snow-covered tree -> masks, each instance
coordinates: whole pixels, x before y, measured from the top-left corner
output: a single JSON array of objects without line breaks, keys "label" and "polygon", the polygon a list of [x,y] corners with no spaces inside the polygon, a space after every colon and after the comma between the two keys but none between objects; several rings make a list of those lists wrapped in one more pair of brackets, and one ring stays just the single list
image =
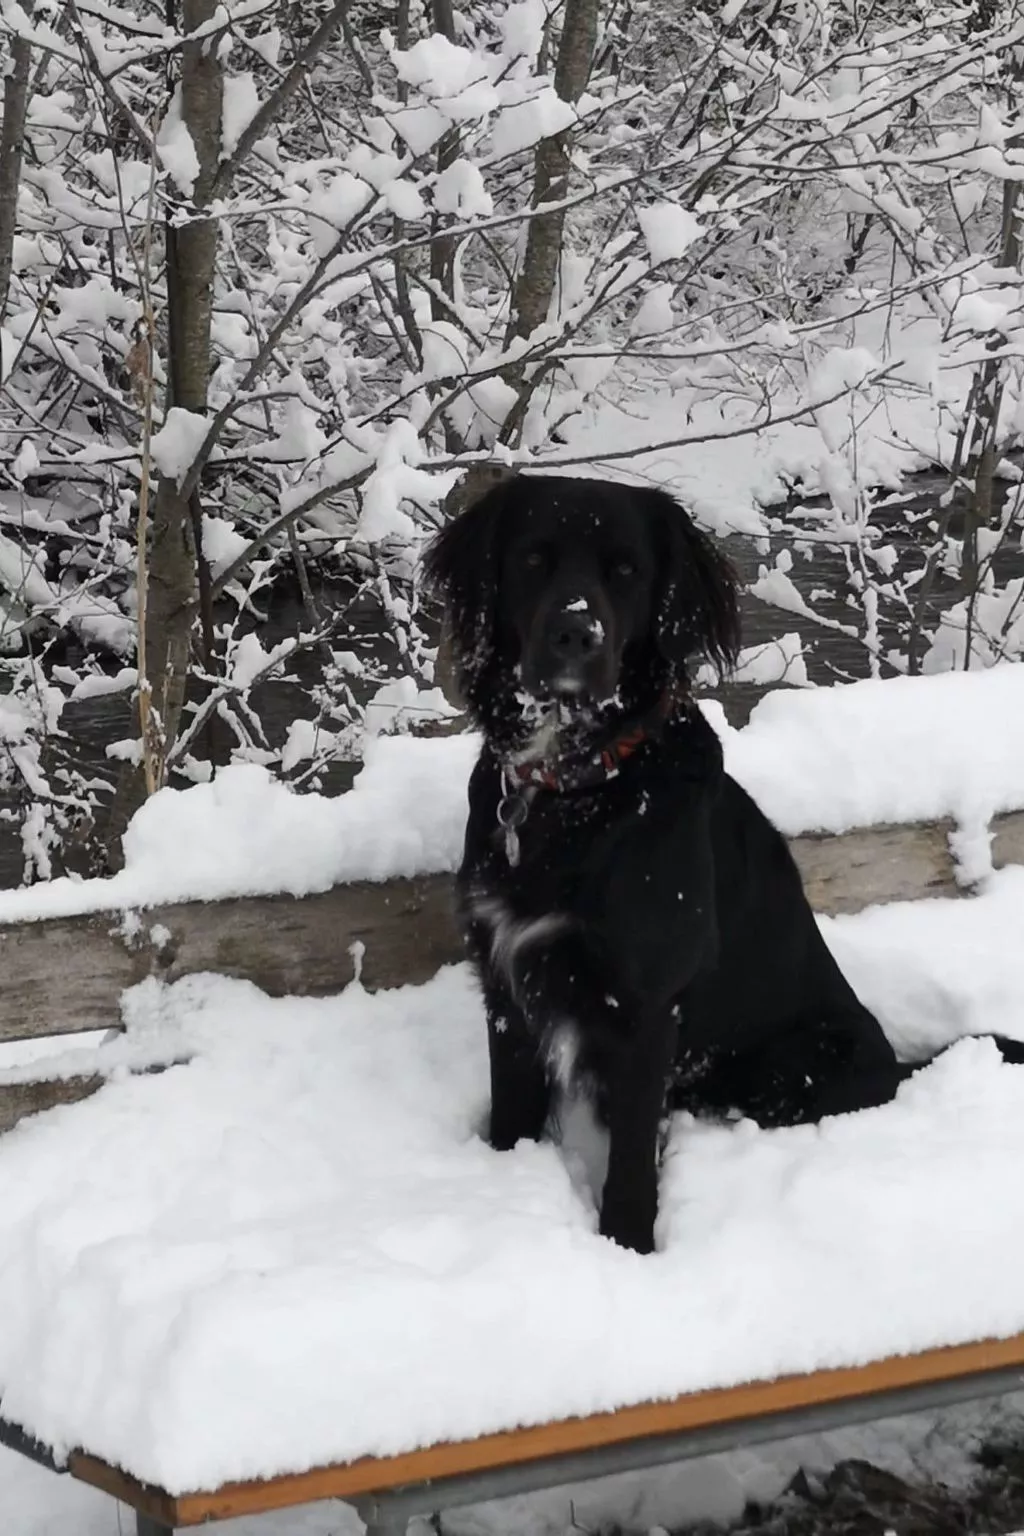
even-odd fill
[{"label": "snow-covered tree", "polygon": [[[815,524],[786,522],[783,555],[763,569],[754,590],[813,629],[825,617],[793,587],[792,562],[826,540],[846,552],[849,630],[877,672],[992,660],[1024,645],[1019,585],[997,586],[991,559],[1020,526],[1019,503],[993,494],[1000,455],[1019,427],[1018,98],[1024,9],[1017,3],[862,5],[851,0],[751,0],[683,8],[661,0],[519,0],[508,5],[332,0],[137,0],[130,7],[87,0],[0,0],[5,86],[0,142],[0,360],[4,481],[0,546],[8,777],[19,794],[29,872],[43,873],[74,827],[114,858],[126,816],[170,775],[204,776],[230,753],[277,765],[297,783],[315,784],[328,761],[357,753],[367,702],[377,725],[440,707],[432,688],[436,631],[419,606],[415,556],[423,536],[487,478],[535,460],[617,474],[679,447],[804,422],[815,434],[799,489],[829,498]],[[134,699],[117,792],[74,768],[59,738],[66,704],[104,691]],[[876,495],[917,457],[947,470],[955,495],[912,551],[896,557]],[[285,737],[269,736],[260,699],[299,678],[308,704]],[[294,633],[269,643],[260,616],[283,580],[295,586],[303,616]],[[369,663],[348,629],[369,601],[388,630]],[[963,602],[936,625],[926,598],[955,572]],[[594,432],[610,404],[638,419],[632,436]],[[644,429],[645,401],[670,397],[672,431]],[[939,427],[920,437],[920,400],[931,401]],[[343,583],[353,606],[323,600],[324,583]]]}]

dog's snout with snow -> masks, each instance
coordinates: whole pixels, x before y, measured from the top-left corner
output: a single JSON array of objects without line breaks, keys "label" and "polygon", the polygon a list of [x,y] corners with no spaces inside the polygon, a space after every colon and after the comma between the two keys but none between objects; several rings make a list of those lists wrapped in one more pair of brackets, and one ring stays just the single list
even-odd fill
[{"label": "dog's snout with snow", "polygon": [[595,582],[589,591],[577,586],[550,592],[539,606],[524,659],[524,680],[531,691],[539,695],[582,701],[603,699],[615,691],[620,660],[619,650],[615,643],[614,615],[606,595]]},{"label": "dog's snout with snow", "polygon": [[586,597],[577,597],[561,605],[555,605],[549,614],[544,636],[544,648],[554,691],[561,694],[581,695],[592,691],[592,684],[602,680],[592,674],[608,672],[603,655],[606,627],[596,615]]}]

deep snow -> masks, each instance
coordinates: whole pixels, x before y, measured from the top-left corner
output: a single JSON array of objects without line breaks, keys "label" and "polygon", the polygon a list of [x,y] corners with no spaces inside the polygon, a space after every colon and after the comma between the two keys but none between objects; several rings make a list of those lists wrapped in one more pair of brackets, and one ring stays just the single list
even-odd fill
[{"label": "deep snow", "polygon": [[[597,1238],[591,1194],[553,1146],[526,1145],[499,1157],[477,1137],[486,1102],[484,1030],[468,970],[455,966],[425,986],[369,996],[356,985],[334,1000],[269,1000],[244,983],[191,977],[167,992],[148,982],[128,997],[131,1033],[194,1059],[161,1075],[115,1080],[90,1102],[29,1120],[0,1142],[0,1375],[6,1412],[58,1447],[80,1444],[174,1491],[287,1469],[776,1373],[844,1363],[1022,1328],[1024,1070],[1003,1066],[989,1043],[965,1042],[909,1083],[892,1106],[814,1127],[765,1134],[750,1126],[676,1123],[663,1179],[659,1255],[642,1260]],[[898,905],[825,924],[851,976],[906,1042],[939,1044],[965,1028],[996,1027],[1024,1037],[1024,870],[1006,869],[975,900]]]}]

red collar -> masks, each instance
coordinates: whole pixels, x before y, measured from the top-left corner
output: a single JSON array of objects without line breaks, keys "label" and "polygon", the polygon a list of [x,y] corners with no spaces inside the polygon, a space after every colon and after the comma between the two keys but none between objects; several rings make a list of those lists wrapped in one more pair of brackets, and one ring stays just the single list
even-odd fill
[{"label": "red collar", "polygon": [[506,765],[504,772],[507,782],[516,786],[533,786],[559,792],[595,787],[617,776],[622,765],[648,740],[657,739],[669,718],[681,707],[689,702],[689,691],[683,683],[674,683],[667,686],[652,709],[629,725],[602,748],[567,754],[552,761],[538,759]]}]

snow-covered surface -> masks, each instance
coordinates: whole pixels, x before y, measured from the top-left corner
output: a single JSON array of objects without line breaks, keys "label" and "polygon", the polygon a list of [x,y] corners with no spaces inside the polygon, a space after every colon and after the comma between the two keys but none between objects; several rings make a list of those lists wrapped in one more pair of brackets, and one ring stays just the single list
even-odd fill
[{"label": "snow-covered surface", "polygon": [[638,211],[637,221],[643,233],[653,263],[658,264],[670,260],[682,258],[693,242],[707,232],[692,213],[678,204],[669,202],[657,204]]},{"label": "snow-covered surface", "polygon": [[[0,923],[178,901],[281,892],[304,895],[346,880],[374,880],[454,869],[461,853],[468,777],[479,743],[470,733],[431,739],[385,736],[367,740],[365,764],[350,794],[334,799],[295,794],[260,767],[240,764],[221,771],[212,782],[159,793],[138,812],[125,837],[125,869],[113,878],[76,881],[69,878],[0,893]],[[844,831],[857,826],[950,817],[974,830],[997,812],[1024,808],[1024,666],[1008,664],[982,672],[856,683],[827,689],[776,691],[758,705],[745,729],[730,729],[718,704],[705,706],[724,742],[727,766],[785,832]]]},{"label": "snow-covered surface", "polygon": [[439,741],[399,736],[367,741],[366,763],[350,793],[336,798],[295,794],[260,766],[241,764],[224,769],[209,783],[158,793],[137,812],[124,838],[125,869],[112,878],[77,881],[66,877],[32,887],[0,891],[0,921],[19,921],[188,900],[283,892],[298,896],[324,890],[341,880],[380,879],[453,868],[461,845],[466,813],[466,784],[478,744],[472,736],[459,735]]},{"label": "snow-covered surface", "polygon": [[[547,1144],[495,1155],[477,1135],[487,1098],[484,1029],[468,969],[448,968],[424,987],[368,996],[355,985],[335,1000],[269,1000],[242,982],[191,977],[167,992],[148,982],[128,999],[132,1036],[194,1059],[161,1075],[112,1080],[92,1101],[29,1120],[0,1141],[0,1383],[6,1412],[58,1448],[80,1444],[176,1491],[597,1409],[758,1376],[844,1363],[1024,1328],[1024,1192],[1024,1070],[1003,1065],[989,1042],[963,1042],[912,1081],[892,1106],[814,1127],[763,1134],[750,1125],[676,1123],[662,1182],[659,1254],[643,1260],[597,1237],[593,1201],[578,1164]],[[853,981],[881,1011],[900,1045],[936,1047],[968,1028],[999,1028],[1024,1038],[1024,870],[996,874],[977,900],[900,905],[824,925]]]},{"label": "snow-covered surface", "polygon": [[759,703],[743,731],[731,731],[715,722],[726,738],[726,764],[784,832],[841,832],[859,826],[950,817],[967,823],[1024,806],[1024,665],[1010,664],[981,672],[940,674],[929,677],[874,680],[816,690],[775,690]]}]

